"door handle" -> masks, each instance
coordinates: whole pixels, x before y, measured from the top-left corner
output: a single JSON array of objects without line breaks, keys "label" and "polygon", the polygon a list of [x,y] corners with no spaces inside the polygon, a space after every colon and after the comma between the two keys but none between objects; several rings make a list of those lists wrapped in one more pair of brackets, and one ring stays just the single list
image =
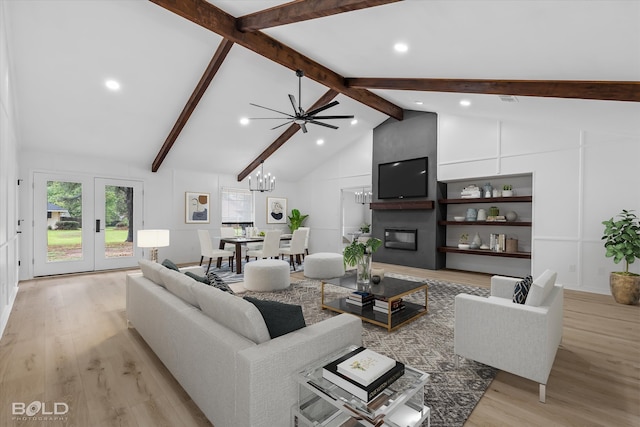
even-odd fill
[{"label": "door handle", "polygon": [[100,231],[100,221],[101,221],[100,219],[96,219],[96,233],[99,233]]}]

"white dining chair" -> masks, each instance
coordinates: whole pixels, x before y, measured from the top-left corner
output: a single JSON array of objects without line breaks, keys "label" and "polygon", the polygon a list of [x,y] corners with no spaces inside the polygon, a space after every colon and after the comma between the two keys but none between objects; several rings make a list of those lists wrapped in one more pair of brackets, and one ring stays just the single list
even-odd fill
[{"label": "white dining chair", "polygon": [[233,252],[221,249],[214,249],[213,247],[211,238],[208,230],[204,229],[198,229],[198,235],[200,243],[201,253],[200,265],[202,265],[204,258],[207,257],[209,258],[209,262],[206,271],[208,272],[210,268],[213,257],[219,260],[222,258],[227,258],[229,263],[229,267],[233,270]]},{"label": "white dining chair", "polygon": [[291,267],[295,269],[294,255],[295,256],[303,257],[305,250],[305,244],[309,231],[307,228],[297,228],[293,233],[290,246],[286,247],[280,248],[280,254],[284,256],[288,255],[290,259],[290,263]]},{"label": "white dining chair", "polygon": [[256,259],[263,258],[271,258],[269,257],[279,258],[280,248],[279,249],[280,242],[281,230],[270,230],[266,231],[264,240],[262,248],[257,250],[247,250],[246,256],[247,260],[250,258],[255,257]]}]

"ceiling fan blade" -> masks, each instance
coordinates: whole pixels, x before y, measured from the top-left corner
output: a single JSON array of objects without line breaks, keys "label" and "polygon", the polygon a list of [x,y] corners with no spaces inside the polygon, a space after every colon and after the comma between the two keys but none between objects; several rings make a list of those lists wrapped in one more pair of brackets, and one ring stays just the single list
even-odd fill
[{"label": "ceiling fan blade", "polygon": [[313,120],[309,120],[308,123],[310,123],[326,127],[334,129],[338,129],[338,127],[333,125],[331,125],[317,121]]},{"label": "ceiling fan blade", "polygon": [[296,100],[294,96],[290,94],[288,95],[294,111],[295,116],[298,116],[299,114],[298,107],[296,107]]},{"label": "ceiling fan blade", "polygon": [[269,130],[274,130],[281,127],[289,124],[293,122],[293,120],[289,120],[291,121],[288,121],[284,123],[274,127]]},{"label": "ceiling fan blade", "polygon": [[265,109],[282,114],[288,117],[294,118],[294,116],[292,116],[288,113],[286,113],[276,110],[266,107],[251,103],[250,104],[250,105],[261,108]]},{"label": "ceiling fan blade", "polygon": [[350,119],[355,117],[352,115],[337,115],[335,116],[313,116],[309,117],[309,119],[313,120],[317,120],[336,119]]},{"label": "ceiling fan blade", "polygon": [[332,101],[332,102],[308,112],[307,113],[308,116],[312,116],[320,112],[339,104],[339,102],[337,101]]},{"label": "ceiling fan blade", "polygon": [[303,132],[303,133],[307,133],[307,131],[306,124],[304,123],[302,123],[299,125]]},{"label": "ceiling fan blade", "polygon": [[[248,120],[288,120],[287,117],[254,117],[252,118],[248,118]],[[293,117],[292,118],[293,120]]]}]

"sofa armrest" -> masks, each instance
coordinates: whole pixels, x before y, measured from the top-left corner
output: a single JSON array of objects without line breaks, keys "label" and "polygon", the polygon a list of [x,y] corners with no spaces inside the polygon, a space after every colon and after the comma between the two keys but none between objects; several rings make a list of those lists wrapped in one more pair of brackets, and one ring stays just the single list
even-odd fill
[{"label": "sofa armrest", "polygon": [[557,338],[563,327],[556,321],[554,316],[550,314],[550,306],[533,307],[514,303],[510,300],[495,297],[485,298],[460,293],[455,299],[455,309],[454,352],[459,355],[535,381],[542,384],[546,383],[559,343]]},{"label": "sofa armrest", "polygon": [[516,283],[523,279],[496,275],[491,277],[491,296],[494,296],[502,298],[506,298],[512,300],[515,286]]},{"label": "sofa armrest", "polygon": [[312,362],[350,345],[362,345],[362,321],[355,316],[348,314],[341,314],[330,318],[239,352],[237,363],[237,387],[236,404],[241,425],[256,427],[268,427],[290,425],[290,408],[298,399],[298,386],[294,376]]}]

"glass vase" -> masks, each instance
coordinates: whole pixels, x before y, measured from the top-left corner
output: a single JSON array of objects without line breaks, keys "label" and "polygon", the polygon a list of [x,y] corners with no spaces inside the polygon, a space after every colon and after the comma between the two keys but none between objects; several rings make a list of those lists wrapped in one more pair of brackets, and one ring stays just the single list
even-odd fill
[{"label": "glass vase", "polygon": [[356,267],[357,269],[357,283],[364,285],[369,285],[371,276],[371,254],[365,254],[358,262]]}]

